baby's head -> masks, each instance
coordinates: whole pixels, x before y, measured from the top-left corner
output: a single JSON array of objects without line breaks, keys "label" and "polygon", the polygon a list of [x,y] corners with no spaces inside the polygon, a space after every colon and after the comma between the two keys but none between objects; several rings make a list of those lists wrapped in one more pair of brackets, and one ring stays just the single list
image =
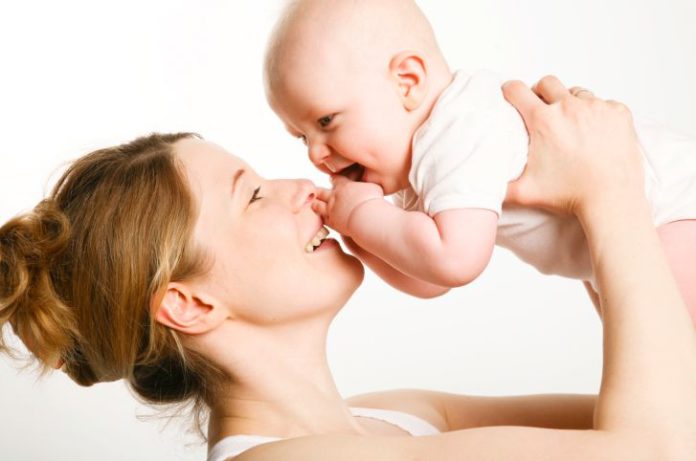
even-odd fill
[{"label": "baby's head", "polygon": [[285,124],[289,132],[306,143],[310,161],[325,173],[359,172],[360,179],[381,185],[386,195],[408,187],[412,136],[427,117],[438,96],[451,80],[451,74],[437,44],[430,24],[413,0],[297,0],[289,3],[274,30],[267,51],[264,71],[267,97],[272,108]]}]

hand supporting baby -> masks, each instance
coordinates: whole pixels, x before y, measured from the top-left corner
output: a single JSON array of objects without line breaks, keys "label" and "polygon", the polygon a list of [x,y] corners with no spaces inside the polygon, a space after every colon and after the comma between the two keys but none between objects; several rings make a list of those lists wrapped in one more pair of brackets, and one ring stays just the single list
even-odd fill
[{"label": "hand supporting baby", "polygon": [[545,208],[555,212],[582,214],[585,208],[610,199],[628,202],[644,195],[644,179],[641,157],[630,111],[621,103],[599,99],[589,91],[578,87],[568,90],[556,77],[544,77],[532,90],[518,80],[505,83],[503,90],[505,96],[517,109],[524,119],[530,138],[528,162],[524,173],[520,179],[510,184],[506,200],[520,205]]}]

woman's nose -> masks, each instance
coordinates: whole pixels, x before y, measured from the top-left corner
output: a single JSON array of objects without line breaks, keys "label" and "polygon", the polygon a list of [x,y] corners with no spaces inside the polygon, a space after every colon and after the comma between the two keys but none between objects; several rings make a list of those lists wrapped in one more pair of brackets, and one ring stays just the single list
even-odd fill
[{"label": "woman's nose", "polygon": [[282,188],[285,192],[284,194],[293,212],[297,212],[310,205],[314,200],[316,196],[316,187],[312,181],[305,179],[296,179],[294,180],[285,180]]}]

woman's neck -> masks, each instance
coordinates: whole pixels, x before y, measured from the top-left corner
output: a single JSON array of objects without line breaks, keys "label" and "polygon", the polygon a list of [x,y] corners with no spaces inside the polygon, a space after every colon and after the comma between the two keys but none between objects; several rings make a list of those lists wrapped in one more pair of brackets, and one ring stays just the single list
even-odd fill
[{"label": "woman's neck", "polygon": [[276,329],[256,328],[252,326],[230,327],[236,331],[222,332],[225,338],[235,338],[234,343],[222,348],[216,361],[232,379],[221,384],[211,408],[209,428],[209,441],[211,445],[228,435],[239,434],[250,434],[285,437],[334,432],[362,432],[352,417],[350,411],[337,389],[326,358],[326,333],[328,324],[320,325],[291,325]]}]

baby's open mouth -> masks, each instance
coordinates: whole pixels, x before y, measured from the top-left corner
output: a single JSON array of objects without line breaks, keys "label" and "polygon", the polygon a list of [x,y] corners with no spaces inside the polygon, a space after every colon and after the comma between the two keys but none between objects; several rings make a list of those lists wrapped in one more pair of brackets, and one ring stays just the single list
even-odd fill
[{"label": "baby's open mouth", "polygon": [[341,175],[353,181],[361,181],[364,173],[365,168],[361,165],[357,163],[355,163],[339,171],[337,174]]}]

